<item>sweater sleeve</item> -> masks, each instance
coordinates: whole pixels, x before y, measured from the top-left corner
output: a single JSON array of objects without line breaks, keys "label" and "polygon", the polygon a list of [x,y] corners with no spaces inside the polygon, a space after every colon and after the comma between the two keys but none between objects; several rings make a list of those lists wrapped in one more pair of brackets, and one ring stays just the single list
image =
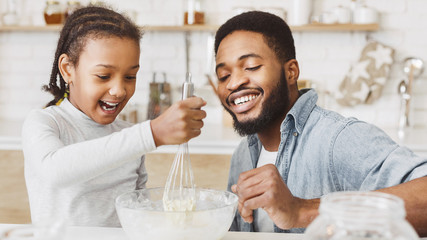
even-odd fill
[{"label": "sweater sleeve", "polygon": [[69,145],[65,145],[60,139],[60,130],[54,118],[48,114],[44,114],[40,111],[34,111],[29,114],[24,123],[22,130],[22,142],[25,159],[26,171],[31,167],[31,172],[37,173],[38,177],[42,177],[45,183],[55,187],[62,187],[69,186],[87,181],[118,167],[128,162],[140,159],[142,155],[156,148],[153,138],[149,121],[144,122],[100,138],[80,142]]}]

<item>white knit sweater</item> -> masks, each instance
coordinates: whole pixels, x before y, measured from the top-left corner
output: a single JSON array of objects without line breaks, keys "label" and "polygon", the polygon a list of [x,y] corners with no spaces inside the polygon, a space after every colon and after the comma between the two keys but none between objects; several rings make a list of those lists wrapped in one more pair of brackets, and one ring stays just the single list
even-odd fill
[{"label": "white knit sweater", "polygon": [[119,227],[120,223],[116,214],[114,202],[116,197],[125,192],[145,187],[147,175],[144,165],[144,154],[156,148],[153,138],[149,121],[134,125],[117,119],[113,123],[106,125],[98,124],[73,106],[66,98],[60,106],[55,106],[31,111],[25,120],[22,131],[22,139],[25,162],[25,178],[28,191],[31,213],[32,223],[51,221],[55,219],[65,220],[69,225]]}]

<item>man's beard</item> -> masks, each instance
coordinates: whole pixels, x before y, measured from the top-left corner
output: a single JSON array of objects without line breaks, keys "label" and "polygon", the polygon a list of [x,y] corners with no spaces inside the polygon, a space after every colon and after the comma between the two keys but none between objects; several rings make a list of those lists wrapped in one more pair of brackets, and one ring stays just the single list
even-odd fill
[{"label": "man's beard", "polygon": [[279,81],[277,85],[273,90],[270,95],[263,104],[261,112],[257,118],[248,120],[243,122],[239,122],[235,114],[230,110],[224,106],[225,109],[229,112],[233,119],[233,125],[235,130],[240,136],[244,136],[253,134],[257,133],[270,126],[272,123],[280,118],[284,117],[289,106],[289,92],[285,75],[283,67],[281,70],[281,76]]}]

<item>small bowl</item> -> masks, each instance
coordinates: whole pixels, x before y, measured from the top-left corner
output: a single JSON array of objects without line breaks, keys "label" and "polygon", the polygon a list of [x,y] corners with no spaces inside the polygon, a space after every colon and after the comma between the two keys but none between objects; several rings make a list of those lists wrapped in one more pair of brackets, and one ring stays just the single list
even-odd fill
[{"label": "small bowl", "polygon": [[234,194],[230,192],[207,189],[196,188],[196,205],[194,211],[163,211],[163,200],[162,202],[164,188],[148,188],[125,193],[116,198],[116,209],[122,226],[125,232],[131,240],[192,239],[215,240],[221,239],[228,231],[236,212],[238,197]]}]

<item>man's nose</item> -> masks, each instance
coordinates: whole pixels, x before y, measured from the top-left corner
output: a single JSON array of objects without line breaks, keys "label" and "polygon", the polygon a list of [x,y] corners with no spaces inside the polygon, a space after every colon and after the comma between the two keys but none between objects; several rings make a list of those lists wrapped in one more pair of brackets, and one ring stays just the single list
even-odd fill
[{"label": "man's nose", "polygon": [[238,89],[239,87],[248,83],[250,78],[243,73],[239,72],[236,72],[230,75],[230,79],[227,85],[227,89],[231,91]]}]

